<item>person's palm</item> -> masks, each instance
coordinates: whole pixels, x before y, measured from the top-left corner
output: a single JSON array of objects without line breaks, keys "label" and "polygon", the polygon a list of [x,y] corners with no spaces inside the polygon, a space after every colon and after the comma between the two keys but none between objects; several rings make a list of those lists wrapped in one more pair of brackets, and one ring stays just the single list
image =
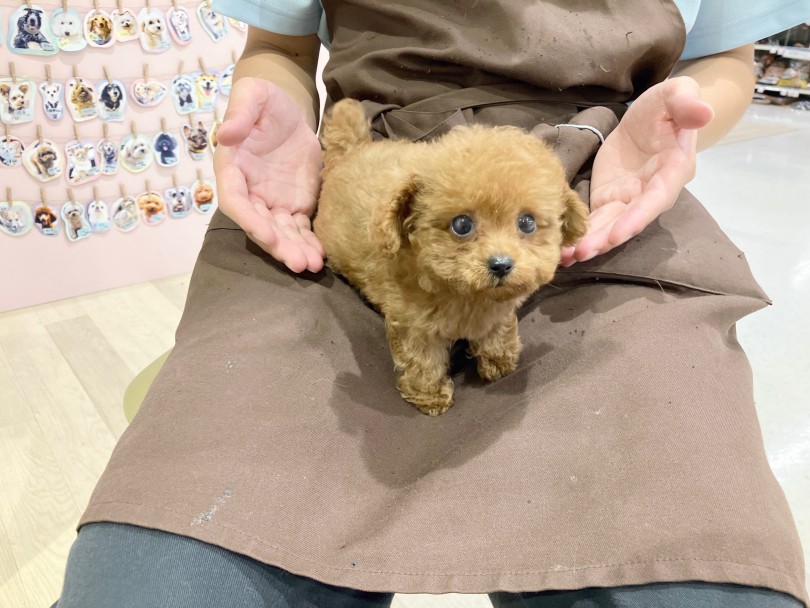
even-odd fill
[{"label": "person's palm", "polygon": [[700,100],[698,84],[690,78],[675,78],[656,85],[644,93],[632,104],[616,129],[612,132],[598,152],[593,165],[590,198],[591,213],[588,220],[588,231],[576,246],[563,251],[562,264],[567,266],[577,261],[584,261],[622,244],[640,232],[661,214],[672,206],[681,190],[694,176],[696,159],[696,130],[706,125],[713,116],[712,108]]},{"label": "person's palm", "polygon": [[316,271],[323,267],[323,249],[311,229],[310,219],[316,208],[321,162],[321,149],[316,135],[306,123],[299,108],[282,90],[268,82],[257,78],[241,78],[233,85],[228,111],[218,133],[218,145],[215,155],[215,164],[220,208],[245,231],[252,240],[296,273],[305,269]]}]

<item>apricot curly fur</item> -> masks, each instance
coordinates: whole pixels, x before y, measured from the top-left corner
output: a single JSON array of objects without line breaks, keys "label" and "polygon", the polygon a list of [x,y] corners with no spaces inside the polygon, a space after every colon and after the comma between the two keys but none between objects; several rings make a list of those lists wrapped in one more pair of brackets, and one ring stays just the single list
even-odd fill
[{"label": "apricot curly fur", "polygon": [[[372,141],[370,127],[360,103],[349,99],[338,102],[324,121],[321,138],[324,149],[323,182],[314,230],[326,250],[328,266],[358,288],[384,315],[388,341],[398,373],[397,386],[403,397],[427,415],[437,416],[453,405],[453,384],[447,373],[450,346],[458,339],[468,339],[471,354],[477,358],[479,376],[493,381],[515,370],[521,350],[515,311],[527,297],[552,278],[560,261],[560,246],[575,243],[585,232],[586,207],[569,186],[558,158],[542,141],[515,127],[461,126],[430,142]],[[452,219],[467,214],[475,223],[471,235],[459,238],[450,229]],[[492,256],[509,256],[514,266],[506,276],[499,277],[489,269]],[[518,218],[529,213],[535,218],[537,229],[529,235],[518,229]]]}]

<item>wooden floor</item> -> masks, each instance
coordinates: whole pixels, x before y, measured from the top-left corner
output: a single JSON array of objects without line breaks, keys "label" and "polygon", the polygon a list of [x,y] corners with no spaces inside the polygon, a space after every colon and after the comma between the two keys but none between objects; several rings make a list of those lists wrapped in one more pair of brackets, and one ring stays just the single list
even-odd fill
[{"label": "wooden floor", "polygon": [[[181,315],[190,275],[183,275],[59,302],[0,314],[0,517],[0,608],[41,608],[51,606],[59,596],[69,548],[75,538],[75,526],[120,434],[127,424],[122,407],[123,391],[138,372],[173,345],[174,332]],[[396,597],[394,608],[436,607],[477,608],[492,606],[485,596],[449,596],[438,598],[426,596]]]},{"label": "wooden floor", "polygon": [[69,548],[75,537],[75,526],[120,434],[127,425],[121,405],[125,387],[142,368],[172,346],[188,284],[188,274],[0,315],[0,489],[0,608],[47,608],[58,598]]}]

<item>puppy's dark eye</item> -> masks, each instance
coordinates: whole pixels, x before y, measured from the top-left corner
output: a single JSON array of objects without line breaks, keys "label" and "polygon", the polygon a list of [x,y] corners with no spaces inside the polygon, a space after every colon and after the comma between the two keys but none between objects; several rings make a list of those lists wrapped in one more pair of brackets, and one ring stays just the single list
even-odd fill
[{"label": "puppy's dark eye", "polygon": [[473,219],[466,215],[461,215],[454,217],[451,221],[451,230],[455,236],[464,237],[468,236],[473,233],[474,225]]},{"label": "puppy's dark eye", "polygon": [[530,234],[534,232],[537,227],[535,219],[531,214],[524,214],[519,217],[517,222],[518,228],[520,231],[526,234]]}]

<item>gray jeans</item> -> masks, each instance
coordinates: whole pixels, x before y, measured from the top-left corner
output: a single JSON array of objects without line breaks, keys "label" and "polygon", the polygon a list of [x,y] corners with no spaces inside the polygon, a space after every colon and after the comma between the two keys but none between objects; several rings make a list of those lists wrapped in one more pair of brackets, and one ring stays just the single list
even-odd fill
[{"label": "gray jeans", "polygon": [[[206,607],[251,608],[379,608],[390,606],[394,593],[370,593],[326,585],[196,540],[159,531],[122,524],[101,523],[84,526],[70,551],[62,595],[56,606],[60,608],[202,608]],[[582,589],[574,591],[531,593],[494,593],[490,596],[495,608],[801,608],[802,604],[793,597],[765,589],[730,585],[698,583],[665,583],[628,587]]]}]

